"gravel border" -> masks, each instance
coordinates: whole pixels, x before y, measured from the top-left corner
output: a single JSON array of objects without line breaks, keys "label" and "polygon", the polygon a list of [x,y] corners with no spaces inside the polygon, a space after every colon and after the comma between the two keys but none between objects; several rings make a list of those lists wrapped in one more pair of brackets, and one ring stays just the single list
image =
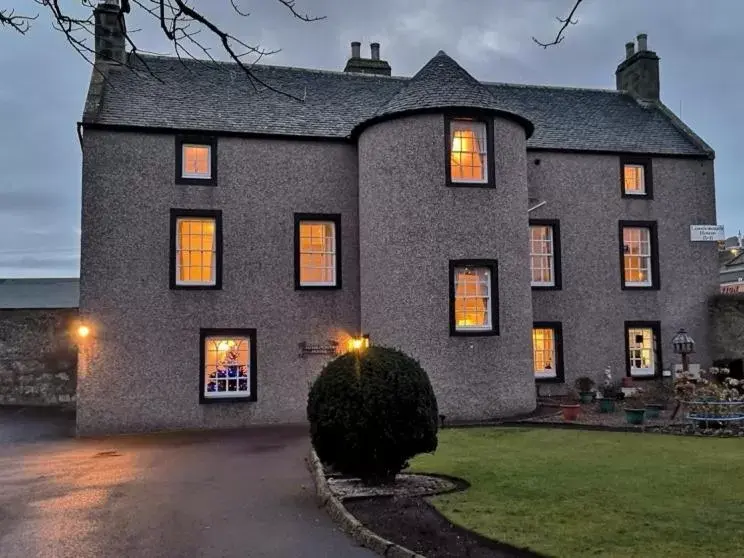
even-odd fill
[{"label": "gravel border", "polygon": [[413,552],[381,537],[367,528],[352,515],[343,505],[340,499],[331,492],[324,474],[323,466],[313,448],[311,447],[307,462],[316,487],[317,498],[319,507],[324,508],[331,517],[341,529],[361,546],[368,548],[380,555],[391,558],[426,558],[421,555]]}]

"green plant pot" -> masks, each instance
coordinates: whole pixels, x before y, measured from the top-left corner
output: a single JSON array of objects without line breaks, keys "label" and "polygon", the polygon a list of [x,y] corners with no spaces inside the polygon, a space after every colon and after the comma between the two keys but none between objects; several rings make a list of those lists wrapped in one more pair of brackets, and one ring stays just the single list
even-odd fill
[{"label": "green plant pot", "polygon": [[627,423],[635,425],[643,424],[646,412],[646,409],[625,409],[626,419]]},{"label": "green plant pot", "polygon": [[594,393],[592,392],[580,392],[580,399],[581,403],[590,403],[593,401],[594,397]]},{"label": "green plant pot", "polygon": [[659,418],[660,412],[665,406],[661,404],[646,404],[646,410],[645,416],[650,419],[654,419]]},{"label": "green plant pot", "polygon": [[617,400],[610,398],[599,398],[599,407],[600,413],[613,413],[616,409],[615,405]]}]

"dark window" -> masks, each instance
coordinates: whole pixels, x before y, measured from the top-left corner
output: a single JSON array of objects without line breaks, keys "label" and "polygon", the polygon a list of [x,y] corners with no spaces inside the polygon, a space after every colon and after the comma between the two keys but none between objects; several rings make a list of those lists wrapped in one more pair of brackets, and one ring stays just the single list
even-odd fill
[{"label": "dark window", "polygon": [[175,180],[176,184],[213,186],[217,184],[217,138],[212,136],[198,136],[176,135],[175,146],[176,153]]},{"label": "dark window", "polygon": [[530,255],[531,285],[534,290],[560,290],[562,286],[561,259],[560,225],[558,220],[547,220],[531,219],[529,223],[530,227]]},{"label": "dark window", "polygon": [[340,289],[342,285],[341,247],[341,214],[322,214],[296,213],[294,217],[295,233],[294,253],[295,281],[295,289]]},{"label": "dark window", "polygon": [[450,336],[476,336],[499,335],[498,267],[497,260],[475,259],[449,261],[449,284]]},{"label": "dark window", "polygon": [[209,289],[214,290],[222,288],[222,212],[217,210],[171,209],[170,220],[170,254],[169,271],[171,289]]},{"label": "dark window", "polygon": [[491,119],[477,113],[451,114],[445,117],[445,129],[446,133],[445,146],[447,185],[461,187],[495,187],[493,142],[493,123]]},{"label": "dark window", "polygon": [[199,373],[200,403],[209,403],[223,401],[257,401],[257,388],[256,329],[200,329],[200,369]]},{"label": "dark window", "polygon": [[662,366],[660,321],[626,321],[624,325],[626,356],[626,375],[641,379],[661,376]]},{"label": "dark window", "polygon": [[564,379],[564,370],[562,328],[561,322],[544,321],[546,322],[534,322],[532,332],[533,370],[536,382],[547,383],[562,383]]},{"label": "dark window", "polygon": [[619,221],[619,236],[621,283],[623,289],[635,289],[658,290],[660,286],[657,223],[653,221]]},{"label": "dark window", "polygon": [[620,184],[622,197],[630,198],[653,199],[653,186],[652,163],[651,157],[641,156],[622,156],[620,159]]}]

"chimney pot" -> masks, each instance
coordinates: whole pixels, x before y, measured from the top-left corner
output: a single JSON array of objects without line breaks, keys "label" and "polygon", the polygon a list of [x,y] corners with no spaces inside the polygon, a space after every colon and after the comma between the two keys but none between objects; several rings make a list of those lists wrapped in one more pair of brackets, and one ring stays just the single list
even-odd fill
[{"label": "chimney pot", "polygon": [[355,41],[351,43],[351,57],[354,58],[360,58],[361,56],[360,50],[361,46],[361,42]]},{"label": "chimney pot", "polygon": [[638,35],[637,34],[638,47],[638,51],[640,52],[644,52],[648,50],[647,43],[647,34],[643,33]]},{"label": "chimney pot", "polygon": [[635,51],[635,46],[633,42],[627,42],[625,45],[626,55],[626,59],[632,57]]},{"label": "chimney pot", "polygon": [[370,44],[371,52],[371,59],[374,60],[380,60],[380,44],[376,42]]}]

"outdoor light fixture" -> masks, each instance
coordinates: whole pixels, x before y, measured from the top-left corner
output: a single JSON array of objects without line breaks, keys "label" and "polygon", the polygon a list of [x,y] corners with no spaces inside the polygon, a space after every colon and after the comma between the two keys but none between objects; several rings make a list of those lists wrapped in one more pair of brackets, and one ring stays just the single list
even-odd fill
[{"label": "outdoor light fixture", "polygon": [[687,372],[689,368],[688,355],[694,351],[694,345],[695,343],[691,336],[687,333],[685,329],[680,329],[675,335],[672,340],[673,349],[676,354],[680,354],[682,358],[682,367],[684,372]]},{"label": "outdoor light fixture", "polygon": [[80,325],[77,329],[77,336],[83,339],[86,338],[90,335],[91,332],[89,327],[85,325]]},{"label": "outdoor light fixture", "polygon": [[369,334],[365,334],[358,337],[351,337],[348,342],[348,348],[349,352],[355,351],[360,352],[369,347],[370,345]]}]

